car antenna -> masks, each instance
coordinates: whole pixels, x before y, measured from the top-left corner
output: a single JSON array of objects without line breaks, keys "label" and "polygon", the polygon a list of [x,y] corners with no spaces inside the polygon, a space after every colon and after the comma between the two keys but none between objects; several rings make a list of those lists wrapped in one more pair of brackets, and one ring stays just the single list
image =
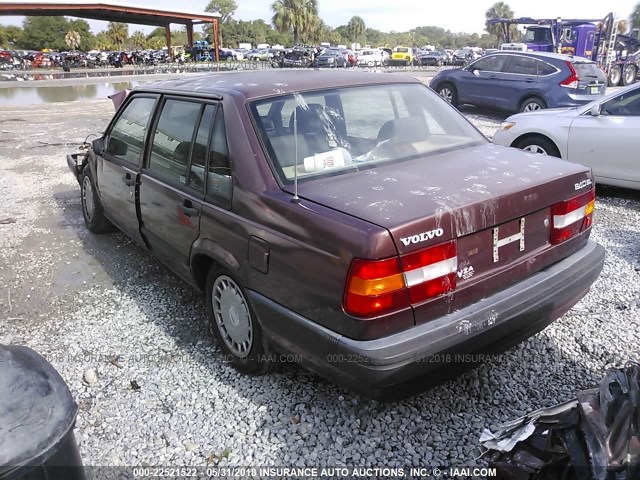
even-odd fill
[{"label": "car antenna", "polygon": [[291,202],[297,203],[301,202],[298,196],[298,147],[297,124],[297,111],[298,107],[297,104],[298,102],[296,100],[293,113],[294,145],[294,195]]}]

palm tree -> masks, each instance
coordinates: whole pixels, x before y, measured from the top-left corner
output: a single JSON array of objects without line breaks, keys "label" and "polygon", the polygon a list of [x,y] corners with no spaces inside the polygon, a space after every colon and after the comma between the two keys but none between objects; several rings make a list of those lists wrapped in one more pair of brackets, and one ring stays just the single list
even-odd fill
[{"label": "palm tree", "polygon": [[628,22],[626,19],[622,19],[618,22],[617,33],[619,34],[623,34],[623,35],[627,32],[628,26]]},{"label": "palm tree", "polygon": [[504,29],[503,24],[498,23],[490,24],[488,21],[492,19],[500,18],[505,19],[514,19],[514,13],[506,2],[500,1],[491,6],[485,13],[485,17],[487,21],[485,29],[491,34],[496,36],[497,43],[497,47],[500,48],[500,44],[504,41]]},{"label": "palm tree", "polygon": [[111,43],[120,49],[126,41],[128,37],[128,25],[124,23],[116,22],[109,22],[106,34]]},{"label": "palm tree", "polygon": [[69,48],[70,48],[75,51],[79,46],[81,42],[81,38],[79,33],[75,31],[71,30],[65,35],[65,42]]},{"label": "palm tree", "polygon": [[273,12],[272,23],[280,33],[293,32],[294,44],[298,44],[300,39],[301,33],[313,28],[318,23],[318,15],[317,0],[275,0],[271,6]]},{"label": "palm tree", "polygon": [[131,35],[130,40],[132,44],[135,49],[144,49],[147,43],[146,37],[142,31],[136,31]]},{"label": "palm tree", "polygon": [[638,3],[634,8],[633,13],[632,13],[630,18],[631,24],[631,28],[640,28],[640,3]]},{"label": "palm tree", "polygon": [[366,29],[365,23],[363,19],[357,16],[352,17],[347,26],[350,36],[354,43],[357,43],[359,38],[363,35]]}]

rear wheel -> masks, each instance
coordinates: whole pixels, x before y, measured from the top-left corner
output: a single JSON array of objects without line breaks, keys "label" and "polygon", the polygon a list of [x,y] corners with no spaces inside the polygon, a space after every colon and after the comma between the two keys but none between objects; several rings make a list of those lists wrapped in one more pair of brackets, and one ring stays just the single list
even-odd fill
[{"label": "rear wheel", "polygon": [[106,218],[99,198],[94,188],[89,167],[87,164],[81,174],[81,200],[83,215],[86,227],[93,233],[98,234],[105,233],[113,230],[113,226],[110,221]]},{"label": "rear wheel", "polygon": [[623,85],[625,86],[633,84],[636,80],[637,76],[637,68],[634,64],[629,64],[625,66],[622,79],[623,81]]},{"label": "rear wheel", "polygon": [[452,105],[457,107],[458,103],[457,92],[456,88],[450,83],[444,83],[438,88],[437,93],[449,103]]},{"label": "rear wheel", "polygon": [[558,149],[554,143],[547,138],[540,135],[531,135],[519,141],[515,145],[516,147],[532,153],[560,157]]},{"label": "rear wheel", "polygon": [[270,369],[274,361],[269,355],[268,345],[263,338],[261,328],[246,298],[244,290],[231,274],[222,269],[213,267],[209,273],[207,281],[207,296],[206,301],[210,330],[216,338],[218,345],[235,368],[242,373],[257,375],[265,373]]},{"label": "rear wheel", "polygon": [[615,65],[610,68],[608,76],[608,86],[617,86],[620,82],[622,75],[621,68],[619,65]]},{"label": "rear wheel", "polygon": [[522,104],[520,111],[523,112],[528,112],[535,111],[547,108],[545,103],[541,99],[534,97],[527,98]]}]

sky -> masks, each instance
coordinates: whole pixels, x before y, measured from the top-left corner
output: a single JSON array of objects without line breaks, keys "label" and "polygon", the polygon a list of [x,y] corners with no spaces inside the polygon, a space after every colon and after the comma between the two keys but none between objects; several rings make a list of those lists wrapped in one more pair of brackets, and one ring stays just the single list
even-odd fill
[{"label": "sky", "polygon": [[[456,32],[484,34],[484,16],[486,9],[493,4],[492,0],[481,1],[473,0],[454,0],[447,2],[431,2],[412,0],[318,0],[320,17],[330,26],[335,27],[346,24],[355,15],[362,17],[367,27],[371,27],[385,32],[396,31],[406,31],[419,26],[437,26]],[[634,7],[640,0],[609,0],[605,5],[595,1],[569,2],[559,2],[555,0],[506,0],[517,17],[550,18],[560,17],[565,18],[601,19],[610,11],[617,13],[619,18],[628,18]],[[262,18],[269,24],[272,14],[270,7],[272,0],[236,0],[238,5],[234,18],[238,20],[252,20]],[[176,0],[131,0],[132,4],[174,9],[176,5]],[[191,0],[188,4],[188,11],[203,11],[208,2],[207,0]],[[0,24],[22,24],[22,17],[0,17]],[[95,33],[106,28],[106,23],[90,20],[91,27]],[[130,27],[130,33],[141,28],[146,34],[154,27]]]}]

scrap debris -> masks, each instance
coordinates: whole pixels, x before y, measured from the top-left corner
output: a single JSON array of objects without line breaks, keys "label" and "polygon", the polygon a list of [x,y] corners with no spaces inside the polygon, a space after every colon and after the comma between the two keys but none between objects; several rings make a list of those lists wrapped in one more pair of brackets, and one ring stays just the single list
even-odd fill
[{"label": "scrap debris", "polygon": [[539,410],[501,426],[494,432],[485,429],[480,438],[481,447],[489,462],[489,466],[497,469],[498,478],[518,480],[631,480],[640,479],[640,364],[634,364],[621,369],[608,369],[598,388],[578,392],[576,399],[559,405]]}]

